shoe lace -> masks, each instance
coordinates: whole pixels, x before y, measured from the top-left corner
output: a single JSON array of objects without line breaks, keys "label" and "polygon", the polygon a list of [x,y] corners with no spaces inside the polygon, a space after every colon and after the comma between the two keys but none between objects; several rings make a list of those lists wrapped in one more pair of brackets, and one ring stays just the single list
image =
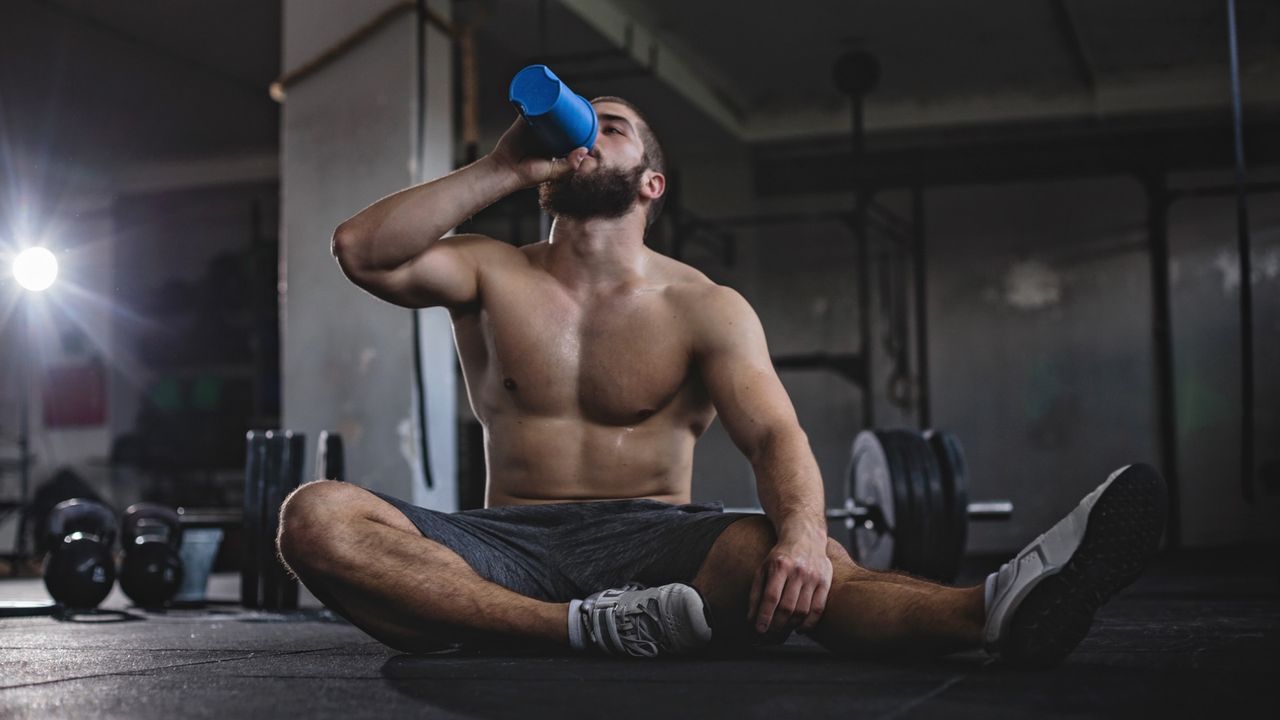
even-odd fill
[{"label": "shoe lace", "polygon": [[658,602],[656,598],[650,598],[620,614],[617,625],[618,636],[625,650],[630,654],[642,657],[653,657],[659,653],[659,639],[662,629]]}]

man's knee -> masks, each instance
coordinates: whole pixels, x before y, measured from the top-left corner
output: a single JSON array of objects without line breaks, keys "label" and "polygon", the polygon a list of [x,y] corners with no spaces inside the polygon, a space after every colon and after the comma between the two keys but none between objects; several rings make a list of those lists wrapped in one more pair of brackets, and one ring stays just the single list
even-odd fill
[{"label": "man's knee", "polygon": [[334,481],[322,480],[304,484],[292,492],[281,505],[277,546],[280,555],[291,568],[308,564],[324,554],[343,530],[353,508],[354,494],[365,492],[354,486]]},{"label": "man's knee", "polygon": [[860,565],[854,560],[846,547],[828,536],[827,543],[827,555],[832,563],[832,588],[839,583],[851,580],[864,579],[874,574]]},{"label": "man's knee", "polygon": [[[735,591],[743,587],[749,588],[756,572],[763,564],[777,542],[777,537],[771,521],[764,516],[743,518],[729,526],[713,546],[698,574],[695,584],[705,594],[715,586],[732,586]],[[852,559],[846,548],[833,538],[827,537],[826,550],[833,567],[833,582],[862,570]]]},{"label": "man's knee", "polygon": [[833,568],[848,567],[856,566],[849,553],[845,547],[833,538],[827,537],[827,557],[833,563]]}]

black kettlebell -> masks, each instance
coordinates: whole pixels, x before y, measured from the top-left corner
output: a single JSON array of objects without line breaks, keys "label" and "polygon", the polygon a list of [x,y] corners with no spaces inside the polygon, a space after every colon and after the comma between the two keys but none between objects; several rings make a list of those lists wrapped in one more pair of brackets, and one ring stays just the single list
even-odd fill
[{"label": "black kettlebell", "polygon": [[183,566],[178,550],[181,544],[181,529],[179,516],[171,508],[153,503],[137,503],[126,509],[121,520],[121,543],[124,554],[120,570],[121,587],[127,596],[138,606],[148,608],[161,607],[175,596],[183,580]]},{"label": "black kettlebell", "polygon": [[56,602],[70,609],[92,609],[102,602],[110,592],[115,580],[116,572],[112,553],[116,534],[114,512],[102,503],[85,499],[70,499],[59,503],[51,510],[46,522],[49,551],[44,562],[43,577],[47,590]]}]

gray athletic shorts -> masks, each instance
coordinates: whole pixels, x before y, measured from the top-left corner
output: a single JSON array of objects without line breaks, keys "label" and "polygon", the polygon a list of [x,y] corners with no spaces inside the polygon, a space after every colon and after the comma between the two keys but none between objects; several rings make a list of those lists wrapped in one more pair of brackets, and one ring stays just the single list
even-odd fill
[{"label": "gray athletic shorts", "polygon": [[752,515],[724,512],[722,503],[675,505],[647,499],[507,506],[446,513],[419,507],[378,492],[373,493],[402,511],[427,538],[446,546],[462,557],[480,576],[525,596],[552,602],[566,602],[635,580],[649,587],[675,582],[690,583],[719,534],[733,522]]}]

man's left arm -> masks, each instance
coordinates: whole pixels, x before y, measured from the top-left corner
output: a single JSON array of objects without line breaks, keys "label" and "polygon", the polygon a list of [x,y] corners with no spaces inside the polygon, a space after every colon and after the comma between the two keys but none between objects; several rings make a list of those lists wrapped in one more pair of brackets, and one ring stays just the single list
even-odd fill
[{"label": "man's left arm", "polygon": [[758,632],[801,626],[811,630],[824,610],[833,568],[826,553],[827,541],[824,489],[819,469],[789,398],[773,367],[760,321],[748,303],[733,289],[717,286],[701,296],[693,327],[694,355],[706,387],[728,433],[753,466],[761,506],[773,524],[779,540],[755,576],[747,611]]}]

